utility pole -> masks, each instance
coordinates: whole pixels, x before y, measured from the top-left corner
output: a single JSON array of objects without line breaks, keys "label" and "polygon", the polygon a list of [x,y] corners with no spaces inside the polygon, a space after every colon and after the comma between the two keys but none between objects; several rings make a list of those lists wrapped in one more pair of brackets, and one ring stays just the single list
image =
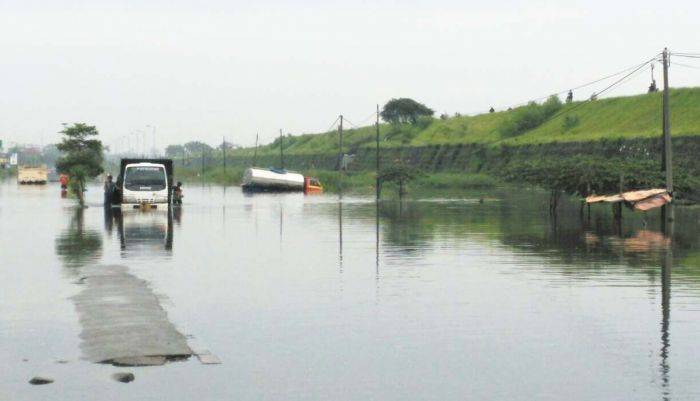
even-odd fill
[{"label": "utility pole", "polygon": [[283,136],[282,129],[280,129],[280,151],[281,165],[281,169],[284,169],[284,156],[283,149],[284,151],[283,144]]},{"label": "utility pole", "polygon": [[339,115],[339,158],[338,165],[339,170],[343,170],[343,115]]},{"label": "utility pole", "polygon": [[258,142],[259,135],[260,134],[256,133],[255,147],[253,159],[253,167],[257,164],[257,160]]},{"label": "utility pole", "polygon": [[225,137],[223,137],[222,147],[223,157],[223,171],[225,177],[226,171],[226,144]]},{"label": "utility pole", "polygon": [[377,104],[376,115],[376,174],[376,196],[377,202],[380,198],[380,175],[379,177],[380,171],[380,139],[379,116],[379,104]]},{"label": "utility pole", "polygon": [[667,191],[671,194],[673,193],[672,155],[672,146],[670,128],[669,92],[668,76],[669,56],[667,48],[665,48],[663,52],[663,79],[664,81],[663,98],[663,171],[665,172],[666,186]]},{"label": "utility pole", "polygon": [[[667,48],[664,48],[662,55],[663,67],[663,128],[663,152],[662,156],[663,164],[663,171],[665,172],[666,190],[673,197],[673,189],[672,154],[672,145],[670,129],[670,115],[668,72],[669,62],[669,53]],[[668,204],[663,207],[662,218],[666,221],[673,221],[674,219],[672,204]]]}]

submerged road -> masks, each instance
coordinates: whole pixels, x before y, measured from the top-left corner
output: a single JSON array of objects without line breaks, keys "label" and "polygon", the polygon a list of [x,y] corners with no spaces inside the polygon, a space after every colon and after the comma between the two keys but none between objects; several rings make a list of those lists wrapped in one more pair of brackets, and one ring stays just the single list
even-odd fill
[{"label": "submerged road", "polygon": [[117,265],[96,265],[82,268],[79,282],[83,289],[71,299],[75,304],[82,330],[80,335],[83,358],[96,363],[109,363],[121,366],[161,365],[170,360],[190,358],[192,352],[184,335],[180,333],[170,321],[158,298],[145,280],[140,279],[129,273],[127,266]]}]

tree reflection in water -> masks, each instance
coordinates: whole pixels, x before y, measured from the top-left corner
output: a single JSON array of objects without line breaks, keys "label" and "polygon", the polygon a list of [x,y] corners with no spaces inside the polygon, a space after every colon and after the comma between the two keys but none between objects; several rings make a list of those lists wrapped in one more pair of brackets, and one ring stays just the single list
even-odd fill
[{"label": "tree reflection in water", "polygon": [[84,208],[76,208],[68,226],[55,240],[55,252],[64,265],[69,268],[77,268],[83,266],[88,263],[96,261],[101,257],[103,244],[101,235],[98,231],[84,228]]}]

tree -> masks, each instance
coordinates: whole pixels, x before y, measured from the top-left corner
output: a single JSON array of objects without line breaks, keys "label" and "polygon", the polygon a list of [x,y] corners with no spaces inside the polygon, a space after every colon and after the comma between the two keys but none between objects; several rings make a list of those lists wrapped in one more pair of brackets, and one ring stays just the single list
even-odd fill
[{"label": "tree", "polygon": [[398,163],[385,168],[379,173],[378,177],[380,184],[387,182],[393,182],[398,185],[399,197],[404,197],[406,184],[419,176],[420,172],[416,169],[402,163]]},{"label": "tree", "polygon": [[198,141],[191,141],[184,144],[184,149],[190,154],[209,152],[212,150],[211,146],[205,143]]},{"label": "tree", "polygon": [[170,158],[173,158],[181,156],[184,154],[185,150],[183,145],[170,145],[166,147],[165,152],[166,156]]},{"label": "tree", "polygon": [[87,179],[93,178],[103,172],[103,146],[100,140],[96,139],[91,139],[99,134],[95,126],[90,126],[83,123],[76,123],[72,125],[64,124],[64,129],[60,132],[63,136],[62,142],[56,146],[64,154],[56,161],[56,166],[59,172],[69,175],[70,191],[78,198],[80,206],[84,206],[84,201],[85,183]]},{"label": "tree", "polygon": [[426,106],[411,99],[407,98],[400,98],[398,99],[392,99],[384,105],[383,109],[380,114],[382,119],[393,124],[406,123],[415,124],[421,116],[432,117],[434,111]]}]

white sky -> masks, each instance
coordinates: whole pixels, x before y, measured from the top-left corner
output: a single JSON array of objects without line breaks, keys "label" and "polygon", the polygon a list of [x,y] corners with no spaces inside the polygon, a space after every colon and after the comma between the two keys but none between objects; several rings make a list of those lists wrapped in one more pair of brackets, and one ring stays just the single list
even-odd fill
[{"label": "white sky", "polygon": [[[158,147],[194,139],[219,144],[223,136],[236,144],[251,145],[259,131],[262,143],[272,140],[281,128],[293,134],[324,131],[340,113],[357,125],[372,114],[376,106],[394,97],[411,97],[440,112],[469,114],[518,103],[572,87],[645,61],[668,45],[672,51],[700,52],[700,1],[438,1],[299,1],[295,2],[181,1],[0,1],[0,138],[9,143],[57,143],[62,122],[84,122],[97,125],[104,143],[123,149],[129,136],[134,147],[139,132],[147,132],[151,144],[151,126],[155,126]],[[672,67],[671,86],[699,86],[700,70]],[[610,94],[642,93],[649,82],[648,72]],[[595,88],[589,88],[575,95],[586,98]],[[700,66],[700,59],[682,61]]]}]

